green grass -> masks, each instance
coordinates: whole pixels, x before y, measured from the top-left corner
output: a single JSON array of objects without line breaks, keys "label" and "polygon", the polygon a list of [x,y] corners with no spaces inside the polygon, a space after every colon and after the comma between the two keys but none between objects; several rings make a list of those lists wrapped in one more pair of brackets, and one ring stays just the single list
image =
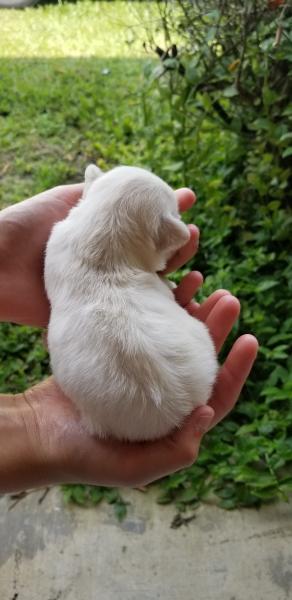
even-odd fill
[{"label": "green grass", "polygon": [[84,170],[89,161],[97,161],[101,167],[115,163],[135,161],[137,148],[133,141],[135,137],[135,123],[140,113],[138,89],[141,69],[141,59],[112,59],[89,58],[39,59],[2,59],[1,70],[1,88],[5,91],[0,100],[0,118],[1,138],[0,161],[3,178],[0,200],[1,205],[7,205],[55,185],[83,179]]},{"label": "green grass", "polygon": [[86,2],[42,7],[20,11],[1,11],[1,36],[0,45],[1,67],[0,92],[0,174],[2,178],[0,205],[5,206],[54,185],[82,179],[86,164],[91,160],[97,160],[101,167],[116,163],[137,161],[136,125],[141,119],[139,90],[141,82],[143,41],[137,11],[145,18],[150,18],[149,10],[145,4]]},{"label": "green grass", "polygon": [[22,11],[1,10],[1,57],[44,57],[48,58],[81,57],[90,57],[94,56],[105,58],[143,56],[144,52],[142,43],[144,32],[142,24],[156,22],[155,6],[151,3],[144,2],[140,3],[118,1],[110,2],[91,2],[87,0],[81,0],[76,4],[66,3],[62,5],[44,6]]}]

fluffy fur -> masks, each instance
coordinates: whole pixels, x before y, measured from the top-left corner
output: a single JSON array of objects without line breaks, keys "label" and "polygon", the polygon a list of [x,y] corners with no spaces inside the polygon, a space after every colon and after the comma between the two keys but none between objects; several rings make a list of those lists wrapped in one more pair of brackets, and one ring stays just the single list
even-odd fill
[{"label": "fluffy fur", "polygon": [[85,172],[85,191],[78,205],[71,210],[67,218],[54,226],[47,246],[45,265],[45,285],[52,308],[48,331],[48,343],[53,373],[62,390],[74,401],[90,431],[100,436],[131,440],[146,440],[162,437],[181,424],[185,417],[196,407],[207,403],[216,377],[217,363],[214,346],[206,326],[198,320],[189,316],[176,302],[170,288],[157,273],[163,270],[169,258],[189,240],[189,230],[180,219],[175,194],[167,184],[150,172],[135,167],[118,167],[104,174],[91,164]]}]

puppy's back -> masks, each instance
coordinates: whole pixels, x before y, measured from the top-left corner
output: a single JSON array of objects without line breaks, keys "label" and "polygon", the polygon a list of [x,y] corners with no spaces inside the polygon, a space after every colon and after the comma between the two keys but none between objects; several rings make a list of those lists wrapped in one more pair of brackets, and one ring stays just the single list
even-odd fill
[{"label": "puppy's back", "polygon": [[82,303],[72,301],[70,313],[65,307],[52,313],[48,339],[53,371],[56,378],[64,392],[76,402],[91,431],[102,436],[107,435],[122,439],[138,440],[159,438],[180,424],[185,416],[196,406],[207,402],[216,371],[216,362],[213,346],[205,326],[198,321],[192,319],[173,301],[172,294],[158,277],[140,274],[132,278],[131,283],[122,287],[113,282],[96,278],[96,274],[87,274],[75,281],[74,298],[81,281],[87,285],[87,300]]},{"label": "puppy's back", "polygon": [[[45,282],[52,309],[48,333],[48,342],[53,373],[64,392],[74,401],[90,431],[101,436],[111,436],[122,439],[138,440],[159,438],[181,424],[183,419],[194,407],[207,402],[216,374],[217,366],[213,344],[206,327],[191,317],[175,303],[172,293],[155,273],[149,273],[121,262],[118,268],[100,259],[108,250],[109,241],[97,206],[88,197],[73,209],[65,220],[54,227],[47,248],[45,267]],[[102,198],[101,204],[108,210],[106,199]]]}]

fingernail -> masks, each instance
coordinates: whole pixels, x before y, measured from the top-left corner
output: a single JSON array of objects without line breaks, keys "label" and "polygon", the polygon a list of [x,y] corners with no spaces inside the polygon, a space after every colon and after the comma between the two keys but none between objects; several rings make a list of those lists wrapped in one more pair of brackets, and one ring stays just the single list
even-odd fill
[{"label": "fingernail", "polygon": [[199,228],[195,225],[194,224],[190,224],[189,227],[190,231],[194,232],[194,234],[195,232],[198,238],[200,236],[200,232]]},{"label": "fingernail", "polygon": [[199,276],[201,279],[203,284],[204,281],[204,278],[202,273],[199,271],[191,271],[192,274],[196,275],[196,280]]},{"label": "fingernail", "polygon": [[208,431],[210,427],[213,420],[213,415],[203,415],[199,417],[198,418],[195,427],[195,432],[200,434],[205,433]]}]

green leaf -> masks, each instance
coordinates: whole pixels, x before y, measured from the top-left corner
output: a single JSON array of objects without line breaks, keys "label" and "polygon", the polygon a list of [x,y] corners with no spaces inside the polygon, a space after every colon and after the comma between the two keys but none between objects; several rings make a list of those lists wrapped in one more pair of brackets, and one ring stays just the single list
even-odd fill
[{"label": "green leaf", "polygon": [[279,282],[274,280],[263,280],[265,281],[261,281],[255,288],[255,291],[259,293],[266,291],[275,287],[275,286],[279,285]]},{"label": "green leaf", "polygon": [[127,513],[127,504],[123,502],[117,502],[116,504],[115,502],[114,508],[115,514],[119,522],[120,521],[121,521],[126,517]]},{"label": "green leaf", "polygon": [[204,19],[209,21],[213,22],[218,20],[220,16],[220,11],[217,9],[213,9],[215,10],[209,11],[209,12],[204,14]]},{"label": "green leaf", "polygon": [[232,484],[225,484],[227,485],[223,488],[222,489],[216,490],[216,494],[220,497],[218,498],[226,499],[230,499],[234,500],[236,496],[236,490],[234,485]]},{"label": "green leaf", "polygon": [[183,168],[183,162],[181,161],[177,161],[179,162],[172,163],[165,166],[164,169],[166,171],[180,172]]},{"label": "green leaf", "polygon": [[279,140],[280,142],[284,142],[284,141],[292,139],[292,132],[287,132],[282,135],[281,136]]},{"label": "green leaf", "polygon": [[267,435],[273,432],[276,428],[275,423],[271,422],[267,422],[259,425],[258,428],[259,433],[266,435]]},{"label": "green leaf", "polygon": [[285,158],[286,158],[292,155],[292,146],[291,146],[287,148],[282,152],[282,157]]},{"label": "green leaf", "polygon": [[255,496],[265,502],[274,500],[277,496],[277,487],[273,486],[272,487],[265,489],[259,489],[253,490],[254,497]]},{"label": "green leaf", "polygon": [[96,487],[92,487],[90,491],[90,499],[93,504],[97,504],[101,502],[103,500],[104,496],[104,492],[103,488]]},{"label": "green leaf", "polygon": [[197,66],[195,64],[195,66],[190,64],[186,67],[185,76],[188,82],[193,83],[193,84],[199,79],[199,75]]},{"label": "green leaf", "polygon": [[280,485],[279,486],[281,491],[288,493],[292,491],[292,477],[286,477],[280,481]]},{"label": "green leaf", "polygon": [[169,504],[172,502],[173,498],[170,493],[166,492],[158,496],[157,501],[158,504]]},{"label": "green leaf", "polygon": [[229,510],[235,509],[238,505],[238,502],[236,498],[226,498],[228,499],[223,499],[219,501],[219,506],[224,509]]},{"label": "green leaf", "polygon": [[86,488],[80,485],[75,485],[72,491],[72,500],[78,504],[80,505],[84,505],[86,502]]},{"label": "green leaf", "polygon": [[229,98],[231,98],[238,95],[239,92],[238,91],[235,85],[231,85],[223,89],[222,93],[224,97]]},{"label": "green leaf", "polygon": [[179,65],[179,63],[177,59],[173,58],[166,58],[163,62],[164,67],[171,69],[177,69]]},{"label": "green leaf", "polygon": [[114,488],[110,489],[106,489],[104,495],[108,503],[111,504],[115,503],[115,502],[119,501],[119,497],[120,498],[118,490]]},{"label": "green leaf", "polygon": [[177,497],[179,501],[183,503],[187,503],[195,501],[198,501],[198,489],[188,488],[187,488],[180,492],[179,493]]}]

